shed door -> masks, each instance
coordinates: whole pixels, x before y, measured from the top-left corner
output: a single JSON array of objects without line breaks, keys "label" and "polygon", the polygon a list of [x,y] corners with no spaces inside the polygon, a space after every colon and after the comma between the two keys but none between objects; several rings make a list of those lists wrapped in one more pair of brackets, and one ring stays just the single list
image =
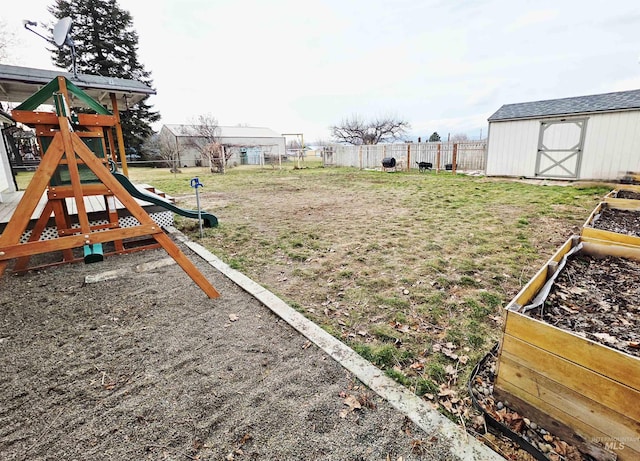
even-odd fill
[{"label": "shed door", "polygon": [[536,164],[535,176],[540,177],[569,178],[578,178],[582,157],[584,138],[587,119],[576,119],[572,120],[541,122]]}]

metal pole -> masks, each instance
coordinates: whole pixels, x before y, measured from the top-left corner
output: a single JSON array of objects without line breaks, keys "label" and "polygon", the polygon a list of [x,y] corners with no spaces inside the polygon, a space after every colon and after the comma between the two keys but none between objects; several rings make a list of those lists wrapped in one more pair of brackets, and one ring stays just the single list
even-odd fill
[{"label": "metal pole", "polygon": [[199,194],[199,188],[204,186],[200,182],[198,177],[196,177],[191,180],[191,187],[195,188],[197,207],[198,215],[199,229],[199,233],[201,240],[203,237],[203,228],[201,214],[201,208]]}]

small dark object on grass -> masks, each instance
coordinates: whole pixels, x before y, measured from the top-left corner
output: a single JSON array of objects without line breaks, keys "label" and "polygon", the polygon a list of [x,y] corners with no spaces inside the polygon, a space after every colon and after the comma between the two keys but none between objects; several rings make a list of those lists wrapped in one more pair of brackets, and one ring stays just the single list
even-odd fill
[{"label": "small dark object on grass", "polygon": [[387,158],[383,158],[382,162],[383,168],[395,168],[396,166],[396,159],[393,157],[385,157]]},{"label": "small dark object on grass", "polygon": [[451,164],[446,164],[445,166],[445,170],[450,171],[453,169],[453,165]]},{"label": "small dark object on grass", "polygon": [[433,166],[431,162],[415,162],[417,163],[419,167],[419,171],[422,172],[429,170],[431,170]]}]

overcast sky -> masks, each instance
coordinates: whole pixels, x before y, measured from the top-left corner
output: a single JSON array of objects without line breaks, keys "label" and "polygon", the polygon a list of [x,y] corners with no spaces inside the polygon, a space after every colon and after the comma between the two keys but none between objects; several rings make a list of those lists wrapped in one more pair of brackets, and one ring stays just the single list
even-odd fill
[{"label": "overcast sky", "polygon": [[[120,7],[131,12],[139,38],[139,59],[152,74],[157,94],[150,101],[163,117],[156,130],[164,123],[190,123],[200,114],[212,113],[222,125],[266,126],[280,133],[304,132],[306,140],[330,139],[329,126],[355,113],[367,118],[390,114],[410,121],[412,135],[426,137],[436,130],[443,136],[463,132],[475,139],[486,134],[487,118],[503,104],[592,94],[640,88],[640,3],[636,0],[487,0],[304,1],[180,0],[119,0]],[[45,41],[23,29],[21,19],[49,22],[54,18],[46,11],[52,0],[16,0],[0,17],[17,38],[9,64],[53,69]]]}]

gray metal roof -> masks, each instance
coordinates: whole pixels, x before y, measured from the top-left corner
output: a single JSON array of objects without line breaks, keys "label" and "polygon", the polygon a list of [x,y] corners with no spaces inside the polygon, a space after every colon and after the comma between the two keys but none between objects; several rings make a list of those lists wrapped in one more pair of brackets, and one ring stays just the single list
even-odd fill
[{"label": "gray metal roof", "polygon": [[[262,127],[249,127],[227,126],[218,126],[218,137],[223,138],[282,138],[282,136],[270,128]],[[164,124],[163,127],[170,131],[173,136],[180,137],[188,137],[197,136],[193,134],[197,132],[196,125]]]},{"label": "gray metal roof", "polygon": [[585,96],[511,104],[505,104],[488,119],[488,122],[556,116],[627,110],[640,109],[640,90],[625,91]]},{"label": "gray metal roof", "polygon": [[21,103],[40,89],[45,85],[58,76],[63,76],[80,88],[101,104],[111,107],[110,93],[114,93],[117,98],[119,110],[123,110],[150,95],[155,95],[156,91],[145,84],[136,80],[80,74],[75,79],[71,73],[66,72],[23,67],[0,64],[0,100],[15,103]]}]

